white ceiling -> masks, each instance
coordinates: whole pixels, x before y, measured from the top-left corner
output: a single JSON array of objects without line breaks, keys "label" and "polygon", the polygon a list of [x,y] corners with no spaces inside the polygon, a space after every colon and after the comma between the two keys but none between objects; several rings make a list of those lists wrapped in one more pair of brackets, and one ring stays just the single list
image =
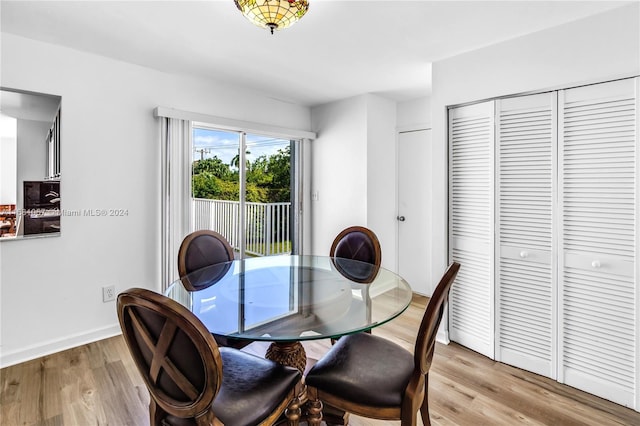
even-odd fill
[{"label": "white ceiling", "polygon": [[199,76],[258,90],[285,101],[311,106],[365,93],[375,93],[401,101],[428,95],[431,89],[431,62],[619,7],[630,2],[606,1],[414,1],[310,0],[309,12],[296,24],[273,35],[245,20],[230,0],[188,1],[34,1],[0,0],[1,31],[98,54],[168,72]]}]

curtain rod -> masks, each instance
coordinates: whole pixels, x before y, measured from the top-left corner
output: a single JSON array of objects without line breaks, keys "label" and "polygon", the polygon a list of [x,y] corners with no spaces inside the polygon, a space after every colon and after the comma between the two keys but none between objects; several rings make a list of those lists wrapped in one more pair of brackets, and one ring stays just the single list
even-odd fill
[{"label": "curtain rod", "polygon": [[171,108],[158,106],[154,110],[154,116],[187,120],[211,125],[222,130],[241,131],[249,133],[254,133],[283,138],[298,139],[308,139],[312,140],[316,139],[316,133],[308,131],[275,126],[264,124],[215,116],[199,113],[179,110]]}]

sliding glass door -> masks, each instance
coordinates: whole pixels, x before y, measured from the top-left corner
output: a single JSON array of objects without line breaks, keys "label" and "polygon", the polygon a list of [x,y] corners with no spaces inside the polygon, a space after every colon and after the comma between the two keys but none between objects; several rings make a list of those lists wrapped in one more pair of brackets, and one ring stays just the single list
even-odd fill
[{"label": "sliding glass door", "polygon": [[194,124],[192,137],[193,145],[192,172],[192,204],[191,231],[209,229],[220,233],[230,242],[238,258],[296,253],[300,252],[300,155],[300,145],[299,141],[237,131],[222,130],[202,124]]}]

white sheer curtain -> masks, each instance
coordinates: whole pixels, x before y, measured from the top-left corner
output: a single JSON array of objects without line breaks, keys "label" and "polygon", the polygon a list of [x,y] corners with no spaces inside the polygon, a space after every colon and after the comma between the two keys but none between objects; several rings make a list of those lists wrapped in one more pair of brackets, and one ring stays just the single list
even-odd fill
[{"label": "white sheer curtain", "polygon": [[161,123],[162,179],[161,189],[162,193],[161,237],[162,249],[162,284],[164,290],[172,282],[179,278],[177,270],[177,258],[180,245],[183,239],[189,232],[191,212],[191,185],[192,141],[191,122],[187,120],[164,117],[158,117]]}]

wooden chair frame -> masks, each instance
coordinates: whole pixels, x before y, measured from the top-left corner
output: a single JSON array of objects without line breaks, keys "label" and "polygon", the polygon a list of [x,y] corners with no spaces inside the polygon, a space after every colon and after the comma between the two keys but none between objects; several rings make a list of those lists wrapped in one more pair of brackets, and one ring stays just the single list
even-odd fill
[{"label": "wooden chair frame", "polygon": [[[420,325],[414,349],[414,370],[404,393],[401,406],[395,407],[383,408],[354,403],[308,385],[308,394],[311,401],[320,401],[324,404],[364,417],[383,420],[400,420],[402,426],[415,426],[417,421],[416,416],[419,409],[425,426],[430,425],[430,420],[428,404],[428,375],[432,362],[435,349],[435,339],[445,308],[451,287],[460,268],[460,264],[456,262],[451,262],[436,288],[427,306]],[[319,425],[319,422],[314,422],[313,425]]]},{"label": "wooden chair frame", "polygon": [[[141,289],[132,289],[118,296],[118,316],[126,343],[151,395],[150,418],[152,426],[159,424],[165,413],[179,417],[204,418],[206,414],[221,385],[222,371],[222,359],[214,339],[202,323],[189,320],[190,315],[185,315],[186,308],[174,301],[149,291]],[[207,386],[199,392],[192,383],[179,371],[167,357],[167,351],[178,329],[182,330],[192,341],[203,358],[204,373]],[[166,322],[160,335],[156,342],[132,307],[142,307],[166,318]],[[162,369],[173,379],[176,384],[192,401],[186,404],[174,400],[156,387],[156,381]],[[152,354],[151,364],[147,367],[140,346],[131,339],[135,331],[140,334],[146,347]]]},{"label": "wooden chair frame", "polygon": [[[194,418],[198,426],[223,425],[212,410],[212,404],[222,385],[222,358],[215,340],[203,324],[189,311],[177,302],[164,296],[145,289],[131,289],[118,295],[118,316],[125,341],[151,396],[149,408],[151,426],[163,425],[162,420],[168,415],[184,418]],[[200,390],[179,370],[169,357],[168,351],[178,331],[184,332],[193,343],[202,359],[205,386]],[[286,412],[289,423],[295,425],[300,417],[300,402],[297,396],[303,384],[299,383],[291,389],[270,415],[262,421],[261,425],[271,425]],[[165,322],[157,339],[154,338],[137,313],[135,308],[144,308],[164,318]],[[162,371],[169,376],[181,391],[188,397],[189,401],[177,401],[158,388],[155,383]],[[134,332],[141,336],[142,343],[151,354],[151,362],[147,365],[140,347],[133,339]]]}]

